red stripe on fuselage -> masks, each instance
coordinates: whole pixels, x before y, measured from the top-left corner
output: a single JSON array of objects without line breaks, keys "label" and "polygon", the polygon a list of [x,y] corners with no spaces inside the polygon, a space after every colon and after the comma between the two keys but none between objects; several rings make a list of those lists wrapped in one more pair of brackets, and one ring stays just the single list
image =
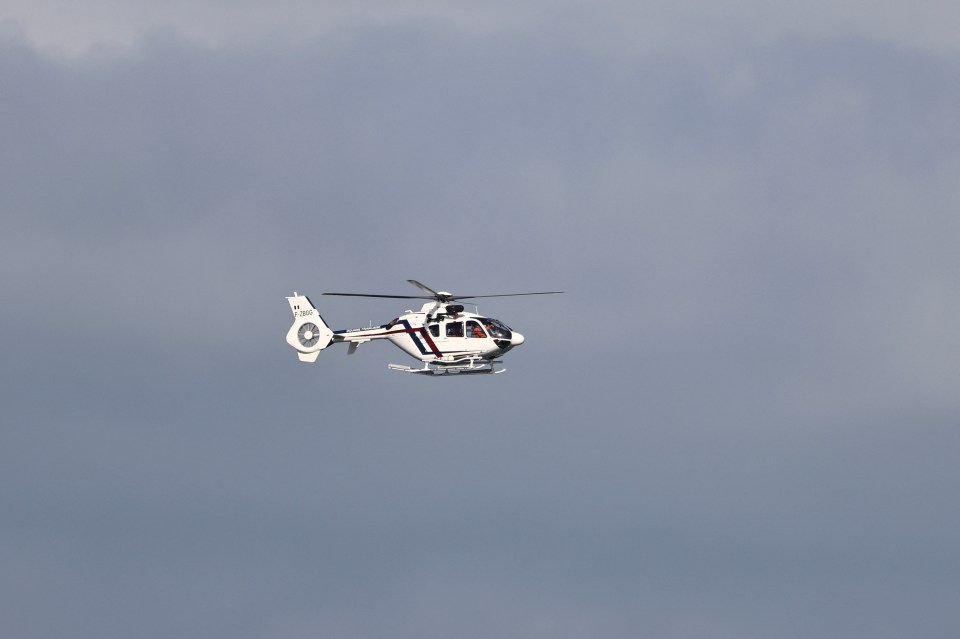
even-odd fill
[{"label": "red stripe on fuselage", "polygon": [[424,327],[419,329],[427,343],[437,358],[441,357],[441,354],[439,350],[436,346],[428,332]]}]

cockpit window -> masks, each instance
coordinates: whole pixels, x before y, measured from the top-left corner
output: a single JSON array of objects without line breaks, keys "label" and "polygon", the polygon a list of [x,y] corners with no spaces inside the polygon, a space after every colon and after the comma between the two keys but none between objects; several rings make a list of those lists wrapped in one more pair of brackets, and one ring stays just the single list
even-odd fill
[{"label": "cockpit window", "polygon": [[446,337],[463,337],[463,322],[448,322],[446,325]]},{"label": "cockpit window", "polygon": [[484,326],[491,337],[499,339],[511,339],[511,330],[504,324],[498,320],[491,318],[479,318],[479,320]]},{"label": "cockpit window", "polygon": [[439,325],[437,324],[433,324],[429,325],[429,330],[432,336],[435,337],[439,337]]},{"label": "cockpit window", "polygon": [[467,337],[478,338],[485,338],[486,334],[483,330],[478,322],[472,320],[467,322]]}]

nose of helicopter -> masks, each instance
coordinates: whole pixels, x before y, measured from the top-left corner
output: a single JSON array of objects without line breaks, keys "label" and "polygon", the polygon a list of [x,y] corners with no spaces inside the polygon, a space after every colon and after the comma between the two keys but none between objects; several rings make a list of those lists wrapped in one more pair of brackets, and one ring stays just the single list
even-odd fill
[{"label": "nose of helicopter", "polygon": [[511,343],[513,347],[523,344],[525,340],[524,336],[518,332],[514,331],[512,332]]}]

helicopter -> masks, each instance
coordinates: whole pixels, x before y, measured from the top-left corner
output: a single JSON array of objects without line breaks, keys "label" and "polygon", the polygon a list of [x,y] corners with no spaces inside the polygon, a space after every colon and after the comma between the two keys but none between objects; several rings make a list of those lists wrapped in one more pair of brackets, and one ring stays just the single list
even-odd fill
[{"label": "helicopter", "polygon": [[301,362],[315,362],[320,352],[333,343],[348,343],[348,354],[354,354],[360,345],[373,340],[387,339],[406,353],[423,364],[420,368],[397,364],[388,364],[391,370],[423,375],[502,373],[506,369],[497,367],[501,362],[498,358],[525,341],[524,336],[496,319],[465,311],[463,305],[452,302],[479,298],[558,294],[563,291],[485,295],[454,295],[445,291],[436,291],[413,279],[407,281],[426,295],[388,295],[353,293],[322,293],[333,296],[430,300],[418,311],[409,310],[384,325],[340,330],[332,330],[306,295],[295,293],[287,298],[295,319],[286,336],[287,343],[294,348]]}]

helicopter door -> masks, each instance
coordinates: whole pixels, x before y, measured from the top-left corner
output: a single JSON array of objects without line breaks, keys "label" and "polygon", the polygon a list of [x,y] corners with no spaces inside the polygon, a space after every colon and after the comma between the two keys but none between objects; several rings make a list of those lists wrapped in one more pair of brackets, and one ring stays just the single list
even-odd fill
[{"label": "helicopter door", "polygon": [[466,322],[466,337],[471,338],[486,338],[487,336],[483,329],[481,327],[479,323],[471,320]]}]

